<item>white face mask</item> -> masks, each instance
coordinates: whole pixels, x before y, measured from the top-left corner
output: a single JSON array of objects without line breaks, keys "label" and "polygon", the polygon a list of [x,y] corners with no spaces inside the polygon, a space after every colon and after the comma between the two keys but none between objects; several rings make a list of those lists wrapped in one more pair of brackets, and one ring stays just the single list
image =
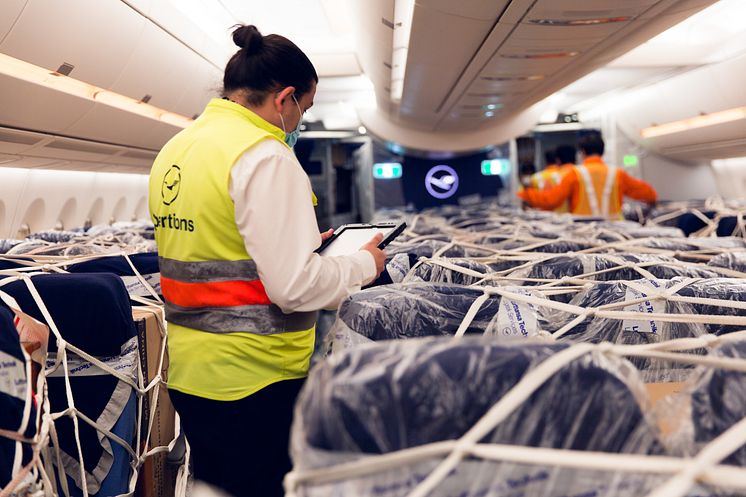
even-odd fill
[{"label": "white face mask", "polygon": [[281,113],[280,114],[281,121],[283,130],[285,133],[285,143],[292,148],[297,143],[301,131],[301,127],[303,118],[303,114],[297,101],[294,95],[291,95],[298,109],[299,113],[299,120],[297,125],[295,129],[289,133],[287,131],[285,127],[284,119]]}]

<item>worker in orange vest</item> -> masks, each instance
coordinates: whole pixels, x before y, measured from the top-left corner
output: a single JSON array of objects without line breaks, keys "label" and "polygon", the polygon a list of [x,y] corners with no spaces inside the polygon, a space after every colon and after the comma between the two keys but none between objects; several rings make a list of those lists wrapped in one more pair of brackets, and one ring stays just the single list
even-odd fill
[{"label": "worker in orange vest", "polygon": [[604,163],[601,157],[603,155],[605,146],[600,134],[594,133],[585,136],[580,141],[579,146],[584,160],[580,166],[573,166],[557,186],[543,191],[533,188],[528,188],[517,193],[524,202],[533,207],[549,210],[556,208],[569,199],[570,203],[570,212],[575,215],[601,217],[616,219],[622,219],[622,201],[625,196],[653,205],[657,199],[656,191],[647,183],[631,176],[621,169]]},{"label": "worker in orange vest", "polygon": [[[545,155],[547,166],[541,171],[532,176],[531,186],[540,190],[546,190],[558,186],[564,176],[575,166],[576,154],[576,150],[574,146],[570,145],[561,145],[554,151],[550,151]],[[564,201],[560,206],[552,210],[558,213],[565,213],[570,212],[569,201]]]}]

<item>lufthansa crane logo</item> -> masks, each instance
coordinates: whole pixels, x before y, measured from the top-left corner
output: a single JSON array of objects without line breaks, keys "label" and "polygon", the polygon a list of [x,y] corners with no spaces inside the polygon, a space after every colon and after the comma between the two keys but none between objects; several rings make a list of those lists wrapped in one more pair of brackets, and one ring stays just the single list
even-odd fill
[{"label": "lufthansa crane logo", "polygon": [[170,169],[165,173],[161,190],[163,205],[171,205],[177,198],[180,192],[181,178],[180,168],[176,165],[172,165]]},{"label": "lufthansa crane logo", "polygon": [[428,171],[425,180],[425,186],[430,195],[437,199],[447,199],[454,195],[458,189],[459,183],[458,173],[452,167],[445,165],[437,165]]}]

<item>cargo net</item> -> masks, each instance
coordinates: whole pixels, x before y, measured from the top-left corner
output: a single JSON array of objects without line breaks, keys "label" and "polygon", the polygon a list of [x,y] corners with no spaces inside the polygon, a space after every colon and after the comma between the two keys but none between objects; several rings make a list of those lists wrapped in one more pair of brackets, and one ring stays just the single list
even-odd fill
[{"label": "cargo net", "polygon": [[695,237],[728,236],[746,237],[746,223],[743,218],[746,211],[746,202],[739,200],[725,200],[718,197],[714,197],[703,201],[671,202],[664,202],[648,213],[632,213],[632,217],[636,219],[643,219],[648,226],[671,226],[680,228],[686,235]]},{"label": "cargo net", "polygon": [[144,247],[129,247],[121,240],[110,243],[105,256],[88,253],[78,257],[31,254],[7,254],[0,256],[0,403],[0,467],[0,496],[185,495],[188,476],[188,445],[181,465],[169,465],[166,459],[177,443],[178,421],[168,399],[164,377],[167,367],[166,342],[167,336],[155,253],[137,253]]},{"label": "cargo net", "polygon": [[589,222],[540,214],[508,211],[478,218],[461,209],[448,208],[410,218],[407,237],[392,247],[387,269],[394,284],[370,288],[347,298],[325,343],[328,357],[314,368],[297,404],[291,444],[294,467],[285,482],[288,497],[339,496],[423,497],[532,496],[678,497],[746,495],[746,330],[746,276],[742,262],[746,247],[739,238],[691,239],[669,229],[644,228],[626,223]]}]

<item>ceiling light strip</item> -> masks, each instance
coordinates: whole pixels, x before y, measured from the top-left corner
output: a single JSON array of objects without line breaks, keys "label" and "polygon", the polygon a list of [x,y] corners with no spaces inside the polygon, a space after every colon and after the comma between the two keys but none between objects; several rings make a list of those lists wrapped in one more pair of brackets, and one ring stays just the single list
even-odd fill
[{"label": "ceiling light strip", "polygon": [[403,92],[403,86],[406,68],[415,1],[413,0],[395,0],[394,7],[394,19],[393,40],[391,78],[391,99],[396,103],[400,103]]},{"label": "ceiling light strip", "polygon": [[642,129],[640,134],[644,138],[652,138],[681,132],[725,123],[743,119],[746,119],[746,106],[744,106],[707,114],[654,126]]},{"label": "ceiling light strip", "polygon": [[162,109],[136,99],[86,83],[77,79],[57,73],[13,57],[0,53],[0,74],[8,76],[24,81],[108,106],[181,128],[188,126],[193,120],[185,116]]}]

